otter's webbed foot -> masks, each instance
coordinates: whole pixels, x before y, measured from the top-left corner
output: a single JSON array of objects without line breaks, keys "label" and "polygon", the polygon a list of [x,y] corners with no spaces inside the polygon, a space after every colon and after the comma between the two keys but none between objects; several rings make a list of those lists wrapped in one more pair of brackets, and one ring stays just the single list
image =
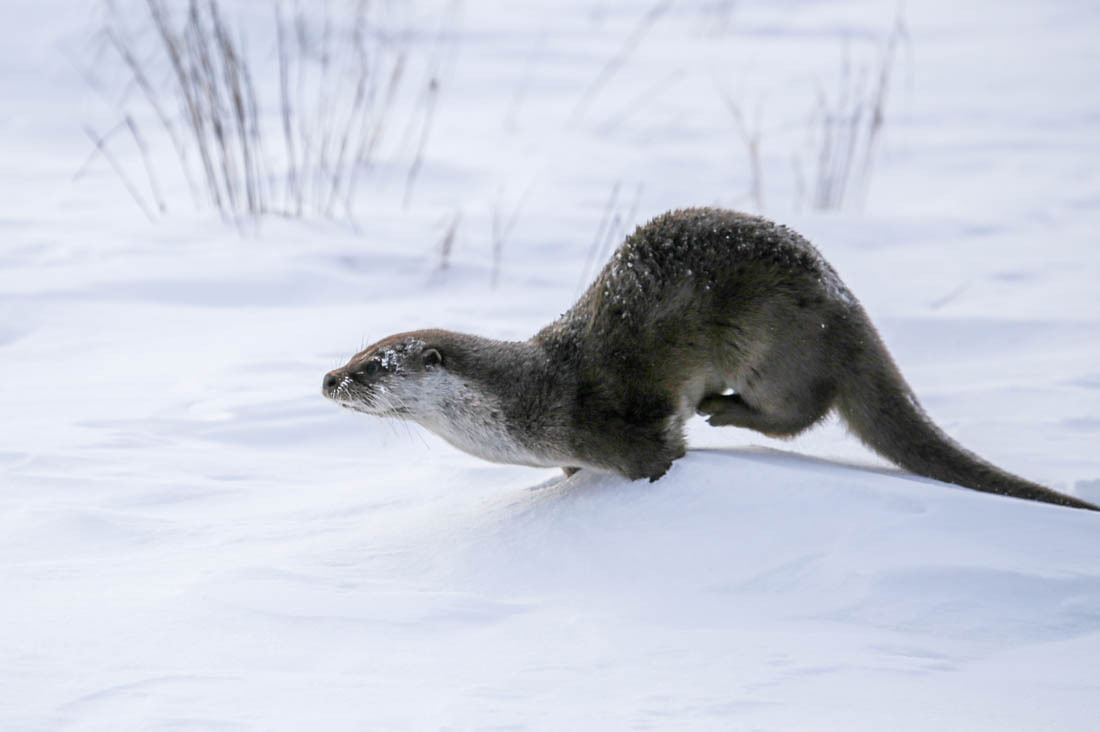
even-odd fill
[{"label": "otter's webbed foot", "polygon": [[655,482],[665,475],[671,467],[672,462],[670,461],[662,467],[659,472],[655,473],[651,473],[648,477],[649,482],[651,483]]},{"label": "otter's webbed foot", "polygon": [[708,423],[714,426],[734,426],[755,428],[754,422],[758,420],[759,414],[744,401],[740,395],[735,394],[727,395],[714,395],[706,397],[700,401],[696,408],[698,414],[707,418]]},{"label": "otter's webbed foot", "polygon": [[793,400],[766,408],[760,408],[747,402],[738,394],[708,396],[701,400],[696,409],[698,413],[708,417],[707,421],[712,426],[735,426],[754,430],[773,437],[788,437],[796,435],[819,421],[827,412],[830,406],[831,394],[826,389],[808,393],[804,399]]},{"label": "otter's webbed foot", "polygon": [[671,467],[673,462],[686,454],[686,447],[681,444],[670,445],[666,443],[648,452],[640,451],[635,454],[634,459],[623,473],[632,480],[647,478],[650,482],[654,482],[664,476]]}]

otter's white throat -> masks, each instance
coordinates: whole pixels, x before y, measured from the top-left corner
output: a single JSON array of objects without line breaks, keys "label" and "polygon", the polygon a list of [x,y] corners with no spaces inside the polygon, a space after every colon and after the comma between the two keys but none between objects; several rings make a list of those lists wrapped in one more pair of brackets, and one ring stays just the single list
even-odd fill
[{"label": "otter's white throat", "polygon": [[459,449],[492,462],[524,465],[534,467],[556,467],[561,465],[562,456],[533,446],[522,444],[499,416],[503,407],[494,395],[454,374],[441,369],[417,379],[415,399],[407,402],[416,405],[408,417]]}]

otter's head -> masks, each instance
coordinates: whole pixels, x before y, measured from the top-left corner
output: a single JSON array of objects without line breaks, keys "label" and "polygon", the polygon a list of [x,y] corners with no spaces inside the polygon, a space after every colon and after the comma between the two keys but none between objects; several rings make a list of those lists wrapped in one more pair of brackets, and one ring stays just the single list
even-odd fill
[{"label": "otter's head", "polygon": [[421,404],[423,395],[432,393],[434,382],[442,380],[445,356],[444,346],[432,331],[417,331],[391,336],[374,344],[352,357],[346,365],[324,375],[321,394],[344,407],[375,416],[416,419],[425,405]]},{"label": "otter's head", "polygon": [[545,382],[549,377],[540,370],[544,359],[537,347],[528,342],[505,342],[441,330],[422,330],[390,336],[355,355],[348,364],[327,374],[323,379],[322,394],[344,407],[375,416],[399,418],[416,422],[462,450],[492,461],[544,466],[561,464],[560,458],[527,431],[527,423],[508,422],[506,406],[519,410],[531,402],[531,374]]}]

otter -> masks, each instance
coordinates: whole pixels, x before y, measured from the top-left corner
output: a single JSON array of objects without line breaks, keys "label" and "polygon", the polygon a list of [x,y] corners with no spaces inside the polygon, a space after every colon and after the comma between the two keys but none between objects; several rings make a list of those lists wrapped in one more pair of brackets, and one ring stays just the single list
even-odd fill
[{"label": "otter", "polygon": [[931,421],[901,374],[864,309],[816,249],[793,230],[760,217],[722,209],[696,208],[665,213],[639,228],[623,242],[591,286],[568,312],[526,341],[511,342],[440,330],[420,330],[389,336],[362,351],[323,378],[323,395],[344,407],[371,415],[415,421],[460,449],[491,461],[563,469],[568,476],[580,469],[613,472],[631,479],[658,480],[686,450],[684,423],[698,412],[713,426],[735,425],[776,437],[791,437],[813,426],[835,409],[866,446],[907,471],[980,491],[1092,510],[1100,507],[1012,475],[960,446]]}]

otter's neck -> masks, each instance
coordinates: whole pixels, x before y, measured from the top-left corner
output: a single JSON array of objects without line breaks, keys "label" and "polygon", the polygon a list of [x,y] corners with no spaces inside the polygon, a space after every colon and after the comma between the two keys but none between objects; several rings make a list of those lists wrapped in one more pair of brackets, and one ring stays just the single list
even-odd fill
[{"label": "otter's neck", "polygon": [[436,395],[428,409],[418,410],[416,421],[460,449],[489,461],[544,467],[556,467],[571,463],[566,441],[568,415],[563,407],[568,374],[555,373],[554,365],[543,346],[536,342],[500,341],[464,334],[444,356],[444,371]]}]

